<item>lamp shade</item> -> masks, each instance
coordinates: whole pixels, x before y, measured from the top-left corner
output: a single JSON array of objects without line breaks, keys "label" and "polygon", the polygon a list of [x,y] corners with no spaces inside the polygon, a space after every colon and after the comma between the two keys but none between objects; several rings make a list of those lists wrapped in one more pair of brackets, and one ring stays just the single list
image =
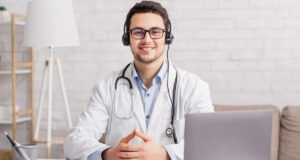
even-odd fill
[{"label": "lamp shade", "polygon": [[79,42],[77,28],[73,11],[72,6],[71,0],[37,0],[29,2],[25,28],[24,30],[23,45],[33,47],[44,47],[55,46],[53,47],[70,46],[79,45]]}]

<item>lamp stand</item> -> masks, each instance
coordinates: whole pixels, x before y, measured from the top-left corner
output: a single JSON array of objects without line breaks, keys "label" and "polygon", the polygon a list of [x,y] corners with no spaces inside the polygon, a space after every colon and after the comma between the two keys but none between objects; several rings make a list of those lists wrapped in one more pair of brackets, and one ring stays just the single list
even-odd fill
[{"label": "lamp stand", "polygon": [[[68,101],[66,92],[65,87],[63,75],[59,58],[54,59],[53,52],[54,47],[50,46],[51,53],[50,56],[46,62],[46,66],[44,70],[44,71],[41,94],[38,111],[37,116],[37,120],[34,137],[34,141],[39,142],[43,142],[47,144],[47,158],[50,158],[51,154],[51,144],[53,144],[53,141],[51,136],[52,132],[52,93],[53,85],[52,87],[53,81],[53,66],[57,66],[58,70],[58,74],[60,81],[63,96],[65,107],[65,111],[69,128],[72,128],[72,124],[69,106],[69,102]],[[44,104],[44,98],[46,86],[46,80],[48,77],[48,110],[47,137],[46,141],[44,141],[38,140],[40,127],[41,116],[41,112],[43,108]]]}]

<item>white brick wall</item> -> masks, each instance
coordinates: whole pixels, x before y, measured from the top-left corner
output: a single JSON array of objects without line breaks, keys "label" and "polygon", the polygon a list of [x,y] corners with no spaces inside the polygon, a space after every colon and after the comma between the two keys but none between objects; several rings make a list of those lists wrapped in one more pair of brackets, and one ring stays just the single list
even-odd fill
[{"label": "white brick wall", "polygon": [[[280,108],[289,104],[300,105],[300,52],[300,0],[189,0],[185,1],[177,0],[161,1],[169,12],[175,37],[174,43],[170,49],[170,56],[174,63],[180,67],[195,73],[210,84],[213,102],[217,104],[274,104]],[[129,48],[122,45],[121,40],[123,25],[127,13],[131,6],[140,0],[113,0],[109,1],[103,0],[73,0],[74,7],[79,33],[81,45],[77,47],[55,49],[55,55],[61,58],[72,114],[74,123],[81,111],[85,108],[95,82],[105,76],[121,69],[133,58]],[[35,49],[36,70],[35,77],[35,104],[38,105],[44,62],[48,54],[47,49]],[[2,37],[8,36],[9,29],[0,26],[0,48],[2,59],[9,60],[10,40]],[[10,11],[18,13],[26,13],[26,9],[28,0],[21,2],[17,0],[1,0],[0,5],[6,6]],[[57,92],[54,113],[61,115],[63,104],[57,80],[54,92]],[[0,95],[9,95],[5,89],[9,79],[0,77]],[[55,124],[55,133],[65,135],[64,125],[59,123],[59,116]],[[55,157],[61,157],[61,146],[57,146]],[[25,48],[17,47],[18,52],[23,53]],[[0,101],[8,100],[7,96]],[[27,97],[21,97],[24,101]],[[26,57],[19,54],[22,58]]]}]

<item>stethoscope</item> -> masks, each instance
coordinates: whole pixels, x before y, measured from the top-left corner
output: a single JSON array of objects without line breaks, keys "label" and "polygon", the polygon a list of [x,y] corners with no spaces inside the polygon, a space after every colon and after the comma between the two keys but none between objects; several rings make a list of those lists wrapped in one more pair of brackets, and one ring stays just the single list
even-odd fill
[{"label": "stethoscope", "polygon": [[[116,107],[118,105],[114,104],[113,111],[113,112],[116,118],[121,119],[128,119],[132,118],[134,112],[133,107],[133,103],[132,96],[133,92],[132,89],[132,85],[131,81],[127,76],[126,78],[125,73],[127,69],[130,65],[132,63],[129,63],[123,70],[122,75],[118,76],[115,82],[115,90],[117,94],[117,89],[118,81],[121,79],[123,79],[127,81],[129,85],[131,97],[131,106],[130,113],[126,116],[121,116],[116,113],[117,110]],[[177,73],[176,71],[176,76],[173,88],[173,96],[172,100],[169,94],[169,96],[172,104],[171,117],[171,126],[173,127],[168,127],[165,132],[166,132],[167,137],[175,139],[174,140],[175,144],[177,144],[177,139],[173,124],[174,120],[175,112],[175,103],[176,93],[177,77]],[[114,100],[116,104],[116,99],[117,97],[115,93],[115,98]],[[168,75],[169,73],[169,61],[168,63]],[[169,89],[168,87],[168,91],[169,93]]]}]

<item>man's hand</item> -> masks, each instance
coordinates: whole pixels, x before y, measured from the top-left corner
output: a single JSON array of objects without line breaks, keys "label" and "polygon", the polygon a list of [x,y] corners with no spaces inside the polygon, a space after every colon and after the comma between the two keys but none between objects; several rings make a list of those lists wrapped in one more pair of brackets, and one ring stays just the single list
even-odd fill
[{"label": "man's hand", "polygon": [[[104,160],[117,160],[121,159],[140,160],[154,160],[152,159],[159,160],[169,160],[170,158],[165,148],[159,145],[149,136],[138,131],[134,130],[131,134],[126,137],[122,139],[118,146],[110,148],[104,151],[102,155]],[[128,143],[133,137],[137,136],[141,138],[145,143],[138,145],[128,145]]]},{"label": "man's hand", "polygon": [[[126,137],[122,139],[118,145],[119,146],[109,148],[104,151],[103,151],[102,155],[102,159],[105,160],[118,160],[120,159],[118,155],[121,152],[123,152],[121,148],[126,148],[128,145],[129,147],[128,143],[131,139],[135,137],[135,131],[134,131]],[[128,153],[128,150],[127,151]]]},{"label": "man's hand", "polygon": [[143,133],[136,131],[136,136],[140,137],[145,143],[136,146],[138,150],[136,151],[140,154],[139,155],[138,159],[145,160],[170,160],[170,158],[167,152],[164,147],[163,147],[159,145],[149,136]]}]

